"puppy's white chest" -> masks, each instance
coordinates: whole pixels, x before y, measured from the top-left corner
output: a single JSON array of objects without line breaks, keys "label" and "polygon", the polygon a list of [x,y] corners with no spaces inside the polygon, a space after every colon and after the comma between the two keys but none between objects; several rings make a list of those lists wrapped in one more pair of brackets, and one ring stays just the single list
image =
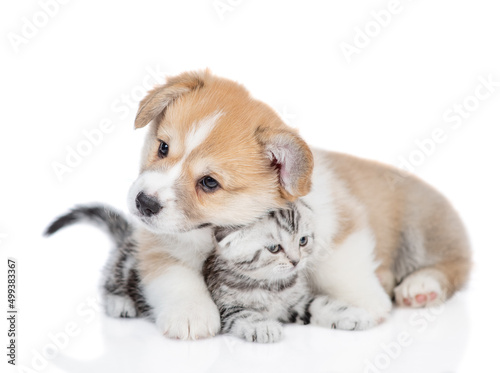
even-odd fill
[{"label": "puppy's white chest", "polygon": [[165,243],[165,248],[171,256],[182,262],[184,264],[200,272],[204,262],[213,248],[212,233],[210,229],[206,228],[180,234],[163,236],[162,239]]}]

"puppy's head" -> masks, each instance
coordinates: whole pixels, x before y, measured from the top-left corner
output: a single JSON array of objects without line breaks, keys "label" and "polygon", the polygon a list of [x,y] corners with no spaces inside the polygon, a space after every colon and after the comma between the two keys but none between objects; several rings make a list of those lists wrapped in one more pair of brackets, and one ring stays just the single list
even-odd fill
[{"label": "puppy's head", "polygon": [[283,207],[287,201],[292,201],[308,193],[310,189],[313,158],[310,150],[296,132],[285,125],[272,109],[251,97],[244,87],[234,82],[214,76],[208,71],[186,73],[167,79],[167,83],[152,90],[141,102],[135,123],[136,129],[149,125],[149,131],[143,150],[140,175],[129,190],[129,209],[151,230],[158,233],[178,233],[213,224],[220,226],[248,224],[271,209]]}]

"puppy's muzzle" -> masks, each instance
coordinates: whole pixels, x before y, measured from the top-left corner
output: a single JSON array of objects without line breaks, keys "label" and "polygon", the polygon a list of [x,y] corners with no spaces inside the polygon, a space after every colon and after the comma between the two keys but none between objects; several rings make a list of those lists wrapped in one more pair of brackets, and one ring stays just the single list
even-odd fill
[{"label": "puppy's muzzle", "polygon": [[157,199],[142,192],[139,192],[135,200],[136,206],[140,213],[145,216],[149,217],[157,214],[162,208],[161,204],[159,203]]}]

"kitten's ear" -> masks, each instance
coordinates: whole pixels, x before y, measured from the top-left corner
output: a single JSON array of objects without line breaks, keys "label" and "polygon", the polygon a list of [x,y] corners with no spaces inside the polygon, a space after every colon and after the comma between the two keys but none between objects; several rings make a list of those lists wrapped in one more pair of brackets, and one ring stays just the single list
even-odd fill
[{"label": "kitten's ear", "polygon": [[207,78],[210,74],[210,71],[208,70],[197,72],[189,72],[183,73],[177,76],[167,78],[167,82],[152,89],[140,103],[138,111],[135,120],[135,128],[141,128],[145,126],[153,120],[159,115],[177,98],[189,92],[203,87]]},{"label": "kitten's ear", "polygon": [[256,132],[257,140],[263,145],[265,153],[269,160],[270,164],[278,174],[281,195],[288,201],[294,201],[298,198],[305,195],[310,192],[313,166],[313,156],[311,151],[305,142],[294,130],[286,128],[277,129],[265,128],[260,127]]},{"label": "kitten's ear", "polygon": [[233,233],[234,233],[242,229],[242,226],[231,226],[229,227],[216,227],[214,230],[214,236],[215,240],[218,244],[227,237]]}]

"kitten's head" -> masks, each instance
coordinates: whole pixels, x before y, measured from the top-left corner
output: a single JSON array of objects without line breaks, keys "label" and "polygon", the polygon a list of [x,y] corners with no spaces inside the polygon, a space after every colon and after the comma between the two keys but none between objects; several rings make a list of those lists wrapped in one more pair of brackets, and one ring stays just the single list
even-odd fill
[{"label": "kitten's head", "polygon": [[249,277],[259,280],[277,280],[286,278],[304,268],[308,257],[312,252],[314,235],[312,220],[313,215],[311,209],[299,200],[293,203],[288,204],[287,208],[273,211],[263,217],[253,224],[247,226],[234,228],[216,228],[215,233],[215,238],[217,242],[217,255],[226,261],[231,268]]}]

